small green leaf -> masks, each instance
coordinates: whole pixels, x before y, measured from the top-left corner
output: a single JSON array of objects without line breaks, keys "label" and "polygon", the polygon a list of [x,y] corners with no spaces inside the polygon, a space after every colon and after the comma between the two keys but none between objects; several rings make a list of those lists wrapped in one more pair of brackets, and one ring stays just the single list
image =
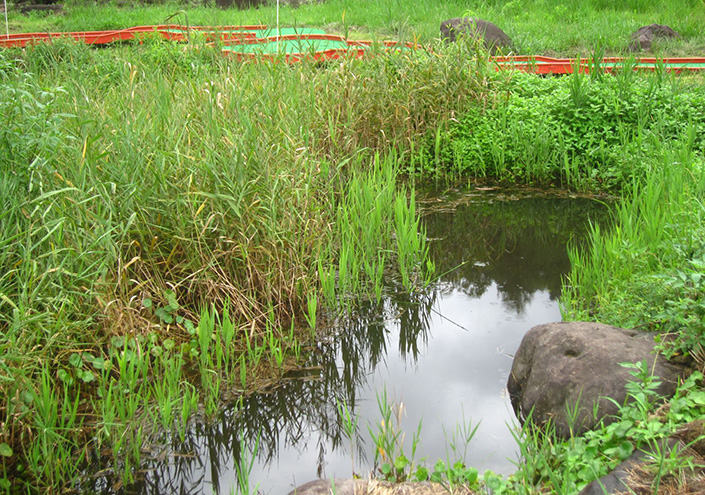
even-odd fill
[{"label": "small green leaf", "polygon": [[69,383],[69,384],[73,382],[73,380],[71,376],[66,370],[62,369],[59,369],[57,373],[58,377],[62,382]]},{"label": "small green leaf", "polygon": [[625,459],[632,455],[634,448],[631,442],[625,440],[625,441],[620,444],[618,452],[619,454],[620,459]]},{"label": "small green leaf", "polygon": [[695,391],[690,393],[687,397],[688,400],[692,403],[699,406],[705,405],[705,391]]},{"label": "small green leaf", "polygon": [[478,480],[478,470],[475,468],[470,467],[472,468],[469,468],[465,469],[464,476],[467,483],[471,485],[475,484]]},{"label": "small green leaf", "polygon": [[403,455],[401,455],[395,459],[394,464],[395,468],[400,471],[404,469],[408,464],[408,459]]},{"label": "small green leaf", "polygon": [[77,353],[73,353],[69,358],[69,363],[73,366],[77,368],[79,368],[82,366],[83,362],[81,355],[81,354]]},{"label": "small green leaf", "polygon": [[184,322],[184,326],[189,334],[191,335],[195,335],[196,331],[197,331],[196,328],[191,320],[185,320]]},{"label": "small green leaf", "polygon": [[0,456],[6,457],[10,457],[13,455],[13,451],[11,447],[6,443],[0,443]]},{"label": "small green leaf", "polygon": [[169,338],[163,342],[163,346],[165,350],[169,351],[173,349],[175,346],[175,342],[173,339]]},{"label": "small green leaf", "polygon": [[428,480],[429,476],[429,472],[427,468],[424,466],[419,466],[416,471],[415,475],[415,479],[418,481],[424,481]]},{"label": "small green leaf", "polygon": [[90,371],[83,371],[81,374],[81,378],[84,383],[89,383],[94,381],[95,379],[95,375]]},{"label": "small green leaf", "polygon": [[173,311],[177,310],[179,309],[179,305],[176,299],[176,294],[172,291],[165,291],[165,296],[167,300],[168,307]]},{"label": "small green leaf", "polygon": [[152,307],[153,305],[153,303],[151,299],[147,298],[145,298],[142,303],[143,303],[143,307],[148,309]]}]

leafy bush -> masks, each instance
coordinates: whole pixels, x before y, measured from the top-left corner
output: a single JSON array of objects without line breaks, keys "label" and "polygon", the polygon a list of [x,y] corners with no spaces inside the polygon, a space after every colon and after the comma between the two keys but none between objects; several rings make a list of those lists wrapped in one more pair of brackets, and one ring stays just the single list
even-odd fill
[{"label": "leafy bush", "polygon": [[705,148],[705,90],[702,85],[690,84],[658,74],[645,78],[635,78],[626,72],[612,76],[592,76],[576,74],[560,79],[546,79],[526,74],[515,74],[507,84],[504,95],[496,98],[490,107],[473,107],[440,137],[440,146],[427,140],[425,153],[437,156],[435,175],[478,175],[496,179],[546,184],[555,183],[570,187],[617,190],[635,178],[643,177],[653,156],[658,156],[662,143],[680,140],[689,128],[694,129],[695,137],[693,148],[701,153]]}]

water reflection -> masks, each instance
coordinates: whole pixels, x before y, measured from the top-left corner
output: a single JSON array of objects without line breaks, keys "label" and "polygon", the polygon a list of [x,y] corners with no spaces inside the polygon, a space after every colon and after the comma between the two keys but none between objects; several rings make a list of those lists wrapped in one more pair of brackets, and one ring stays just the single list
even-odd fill
[{"label": "water reflection", "polygon": [[[316,477],[350,477],[353,471],[364,476],[373,468],[374,448],[369,432],[379,420],[377,392],[386,389],[389,396],[405,403],[407,414],[402,425],[407,434],[407,452],[411,447],[411,435],[423,420],[419,451],[427,456],[427,464],[458,455],[447,451],[455,426],[465,421],[482,422],[469,450],[467,461],[478,468],[508,473],[513,470],[514,443],[507,424],[514,420],[504,388],[512,356],[524,333],[535,324],[561,319],[556,300],[560,293],[561,277],[569,268],[565,244],[582,236],[589,220],[599,220],[605,213],[595,202],[577,199],[517,197],[497,194],[468,195],[429,201],[424,218],[431,243],[430,251],[441,277],[438,284],[425,293],[386,298],[381,305],[363,304],[351,319],[310,350],[304,368],[267,392],[246,398],[210,424],[194,423],[183,443],[173,441],[163,457],[147,463],[140,482],[129,488],[130,493],[230,493],[237,484],[236,464],[258,446],[250,481],[264,493],[281,494]],[[359,418],[354,456],[350,453],[351,443],[344,432],[337,404],[345,402]],[[104,478],[96,478],[83,484],[83,492],[122,492]]]},{"label": "water reflection", "polygon": [[472,195],[460,197],[452,209],[444,207],[426,217],[428,236],[439,240],[431,245],[431,252],[448,290],[459,289],[471,296],[480,297],[494,281],[499,287],[502,299],[510,310],[522,312],[532,293],[538,290],[547,290],[554,300],[560,295],[562,277],[570,267],[565,245],[572,239],[578,241],[584,233],[587,219],[599,220],[604,217],[604,210],[592,200],[583,198],[537,197],[498,193],[487,195]]}]

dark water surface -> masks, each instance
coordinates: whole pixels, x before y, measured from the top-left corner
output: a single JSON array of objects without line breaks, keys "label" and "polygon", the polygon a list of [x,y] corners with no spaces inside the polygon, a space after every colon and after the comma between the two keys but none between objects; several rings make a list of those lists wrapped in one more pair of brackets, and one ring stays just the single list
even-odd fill
[{"label": "dark water surface", "polygon": [[[426,458],[425,463],[430,469],[439,458],[453,462],[464,452],[462,443],[457,454],[449,452],[449,443],[459,425],[480,425],[467,450],[466,464],[506,474],[513,472],[517,449],[510,430],[515,422],[505,387],[513,356],[525,332],[534,325],[561,319],[557,300],[561,289],[561,278],[569,269],[565,243],[583,236],[589,220],[604,220],[606,209],[599,203],[588,199],[551,197],[489,192],[439,197],[423,202],[431,255],[441,276],[439,282],[425,293],[390,297],[380,306],[362,307],[351,323],[343,324],[312,353],[308,367],[269,393],[250,396],[235,410],[223,412],[218,422],[192,427],[185,445],[174,445],[171,454],[145,472],[145,480],[133,488],[138,493],[237,493],[237,463],[259,442],[249,479],[251,493],[258,484],[260,493],[284,495],[296,486],[319,477],[350,477],[354,472],[366,477],[373,467],[375,448],[368,430],[376,431],[381,418],[376,397],[385,390],[389,399],[404,404],[405,412],[401,426],[406,434],[404,450],[410,456],[413,436],[422,420],[416,459]],[[355,449],[343,431],[336,404],[345,401],[359,418]]]}]

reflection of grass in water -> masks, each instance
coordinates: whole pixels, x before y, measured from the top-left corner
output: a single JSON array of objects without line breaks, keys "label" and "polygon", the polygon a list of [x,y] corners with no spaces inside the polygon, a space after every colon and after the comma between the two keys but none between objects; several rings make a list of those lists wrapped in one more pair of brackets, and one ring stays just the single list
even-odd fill
[{"label": "reflection of grass in water", "polygon": [[504,192],[498,190],[458,196],[450,199],[449,207],[437,213],[424,213],[424,220],[428,234],[434,241],[429,243],[429,255],[437,265],[437,272],[444,274],[439,279],[475,296],[483,295],[492,282],[496,284],[503,300],[520,312],[528,299],[536,290],[549,290],[553,299],[561,293],[561,277],[569,271],[569,263],[566,246],[570,242],[579,245],[586,234],[589,222],[604,223],[607,212],[601,203],[585,198],[540,197],[535,194]]}]

